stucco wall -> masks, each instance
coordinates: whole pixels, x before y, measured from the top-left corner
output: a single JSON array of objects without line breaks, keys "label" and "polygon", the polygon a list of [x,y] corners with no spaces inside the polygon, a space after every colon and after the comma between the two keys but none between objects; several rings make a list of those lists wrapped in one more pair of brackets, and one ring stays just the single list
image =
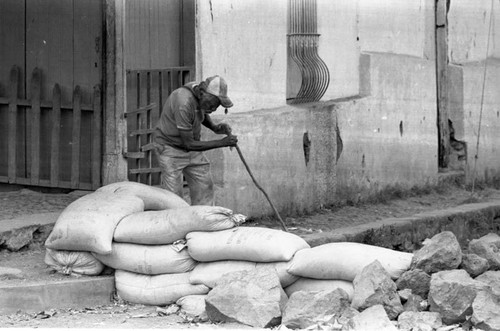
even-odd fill
[{"label": "stucco wall", "polygon": [[414,57],[383,54],[363,55],[361,70],[367,82],[367,97],[341,103],[337,109],[338,123],[343,143],[343,151],[337,166],[337,196],[339,200],[357,201],[366,199],[387,188],[407,189],[411,187],[437,183],[437,129],[436,122],[434,66],[432,62]]},{"label": "stucco wall", "polygon": [[360,47],[358,23],[358,6],[357,1],[347,0],[318,0],[318,33],[321,34],[318,51],[319,55],[328,67],[330,74],[330,84],[322,100],[329,100],[357,95],[359,92],[359,67]]},{"label": "stucco wall", "polygon": [[[486,77],[485,74],[484,61],[462,66],[454,66],[450,79],[457,88],[458,93],[454,93],[451,100],[454,113],[454,123],[462,123],[456,129],[456,139],[466,142],[468,151],[467,168],[467,180],[472,183],[472,178],[478,181],[500,181],[500,107],[500,94],[498,93],[500,84],[500,59],[488,59]],[[484,84],[484,96],[483,93],[483,82]]]},{"label": "stucco wall", "polygon": [[[306,107],[298,107],[286,106],[269,110],[234,114],[212,116],[215,122],[223,121],[231,125],[239,140],[238,144],[249,167],[259,184],[266,192],[282,216],[315,210],[322,206],[335,202],[336,180],[335,176],[336,148],[336,114],[332,105],[323,104]],[[211,162],[216,194],[216,204],[227,207],[249,216],[273,215],[272,208],[262,192],[255,186],[244,165],[235,149],[224,148],[209,151],[206,153]],[[310,140],[310,149],[307,163],[302,142],[306,132]],[[203,133],[204,139],[217,139],[214,134],[205,129]]]},{"label": "stucco wall", "polygon": [[227,80],[229,87],[229,94],[235,105],[231,112],[243,112],[258,109],[281,106],[286,103],[286,65],[287,1],[279,1],[255,0],[249,1],[225,0],[216,1],[197,1],[197,15],[196,19],[197,29],[197,63],[196,67],[197,79],[202,79],[215,74],[219,74]]},{"label": "stucco wall", "polygon": [[[452,0],[448,16],[448,25],[449,57],[450,63],[457,64],[462,64],[480,61],[488,57],[495,57],[500,58],[500,35],[499,31],[500,23],[500,3],[497,1],[485,0]],[[491,20],[491,30],[488,50],[488,38]],[[492,3],[493,5],[493,16],[491,14]]]},{"label": "stucco wall", "polygon": [[424,58],[433,58],[434,46],[433,47],[434,33],[432,26],[434,22],[434,0],[414,0],[410,1],[390,0],[359,0],[359,33],[362,52],[371,52],[407,55]]},{"label": "stucco wall", "polygon": [[[386,189],[412,187],[438,183],[438,146],[434,33],[434,0],[376,0],[338,1],[318,0],[318,31],[321,35],[319,53],[330,69],[331,82],[322,103],[299,108],[285,105],[286,85],[286,1],[244,0],[197,1],[197,72],[201,79],[216,72],[226,77],[235,106],[227,116],[219,115],[214,119],[229,121],[240,140],[240,146],[258,180],[284,214],[314,209],[319,206],[344,200],[356,201],[372,196]],[[449,17],[450,95],[450,116],[454,123],[456,138],[467,141],[469,156],[467,172],[473,164],[479,112],[482,64],[486,53],[484,44],[489,18],[489,0],[457,0],[451,2]],[[223,149],[208,152],[213,162],[218,203],[254,216],[273,213],[265,198],[252,183],[235,150]],[[492,57],[499,57],[500,33],[495,33],[490,42],[488,78],[485,93],[478,171],[483,178],[496,176],[500,164],[498,146],[500,66]],[[305,166],[302,139],[305,131],[312,136],[311,162]],[[343,145],[340,159],[336,162],[336,126],[338,126]],[[500,21],[500,5],[496,4],[492,32]]]}]

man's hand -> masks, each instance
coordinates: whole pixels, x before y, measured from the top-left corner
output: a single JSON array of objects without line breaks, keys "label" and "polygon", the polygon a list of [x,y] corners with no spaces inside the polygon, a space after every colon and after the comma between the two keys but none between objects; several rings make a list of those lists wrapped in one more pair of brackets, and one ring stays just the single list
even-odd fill
[{"label": "man's hand", "polygon": [[217,128],[215,132],[218,134],[222,134],[231,135],[232,131],[231,127],[228,124],[224,123],[219,123],[221,124],[217,125]]},{"label": "man's hand", "polygon": [[225,147],[231,147],[236,146],[236,145],[238,141],[237,136],[231,135],[229,135],[222,139],[221,140]]}]

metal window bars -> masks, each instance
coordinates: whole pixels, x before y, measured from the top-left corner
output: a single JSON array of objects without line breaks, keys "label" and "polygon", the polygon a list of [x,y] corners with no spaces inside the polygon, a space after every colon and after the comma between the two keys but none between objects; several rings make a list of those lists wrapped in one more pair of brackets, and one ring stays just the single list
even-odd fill
[{"label": "metal window bars", "polygon": [[288,40],[288,51],[291,58],[297,65],[300,69],[302,80],[300,88],[295,98],[291,99],[288,103],[295,104],[317,101],[321,100],[329,85],[330,77],[328,68],[322,59],[318,55],[319,35],[317,32],[317,0],[289,0],[289,17],[288,32],[287,36]]}]

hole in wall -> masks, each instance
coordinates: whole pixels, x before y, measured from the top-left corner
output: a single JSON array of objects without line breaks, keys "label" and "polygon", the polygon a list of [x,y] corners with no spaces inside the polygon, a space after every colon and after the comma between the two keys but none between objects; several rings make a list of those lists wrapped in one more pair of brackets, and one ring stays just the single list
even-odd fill
[{"label": "hole in wall", "polygon": [[311,141],[308,132],[305,132],[303,135],[303,149],[305,161],[306,166],[308,165],[310,157],[310,151]]},{"label": "hole in wall", "polygon": [[403,136],[404,129],[403,126],[403,121],[400,121],[399,126],[400,135]]}]

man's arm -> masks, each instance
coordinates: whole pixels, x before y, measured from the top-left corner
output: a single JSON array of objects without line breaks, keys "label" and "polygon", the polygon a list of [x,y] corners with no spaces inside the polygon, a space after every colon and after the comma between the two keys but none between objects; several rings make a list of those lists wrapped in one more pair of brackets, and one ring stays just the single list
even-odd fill
[{"label": "man's arm", "polygon": [[203,125],[212,131],[217,134],[222,134],[231,135],[232,130],[230,126],[229,125],[225,123],[221,123],[217,125],[213,123],[213,122],[209,114],[205,114],[204,120],[202,123]]},{"label": "man's arm", "polygon": [[229,135],[219,140],[201,141],[197,141],[193,139],[193,132],[190,130],[179,130],[180,136],[182,140],[184,147],[189,151],[204,151],[217,148],[235,146],[237,143],[237,136]]}]

